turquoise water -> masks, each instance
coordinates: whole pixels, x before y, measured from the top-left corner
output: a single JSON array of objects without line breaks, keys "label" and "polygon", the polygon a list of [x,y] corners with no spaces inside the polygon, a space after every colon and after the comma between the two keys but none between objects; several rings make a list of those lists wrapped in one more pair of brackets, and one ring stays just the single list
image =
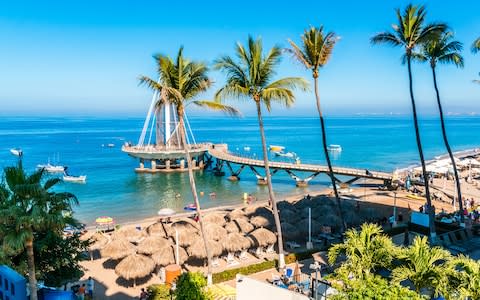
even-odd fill
[{"label": "turquoise water", "polygon": [[[168,207],[181,211],[185,205],[192,202],[187,174],[137,174],[133,171],[139,162],[120,151],[121,145],[126,141],[137,141],[143,124],[143,118],[58,118],[4,117],[0,120],[0,166],[4,167],[15,164],[16,158],[9,153],[9,148],[20,147],[24,150],[24,166],[31,171],[38,164],[57,160],[63,165],[68,165],[71,174],[84,174],[88,176],[86,184],[63,183],[60,188],[74,193],[79,198],[80,206],[75,209],[77,217],[84,222],[91,224],[98,215],[109,215],[121,222],[154,216],[159,208]],[[332,161],[335,165],[389,171],[416,163],[418,158],[411,118],[404,116],[388,116],[378,117],[352,116],[327,119],[329,143],[342,145],[344,151]],[[324,158],[321,146],[318,118],[280,117],[265,118],[267,144],[283,145],[300,156],[302,162],[324,164]],[[190,122],[197,142],[228,143],[230,151],[242,153],[245,146],[251,147],[250,156],[261,157],[260,140],[256,118],[233,119],[215,116],[207,118],[191,118]],[[215,177],[210,171],[196,172],[198,191],[204,191],[206,195],[200,198],[203,207],[240,203],[244,192],[251,193],[261,199],[266,199],[266,187],[256,186],[256,178],[250,170],[244,169],[239,182],[230,182],[224,177]],[[457,151],[480,146],[480,117],[447,117],[447,124],[453,149]],[[444,153],[438,120],[432,117],[421,118],[421,127],[426,157],[431,158]],[[320,176],[313,180],[308,188],[296,188],[293,181],[282,171],[273,176],[275,192],[281,196],[317,191],[328,185],[326,176]],[[218,196],[213,200],[207,195],[214,191]],[[115,148],[101,147],[109,143],[115,143]]]}]

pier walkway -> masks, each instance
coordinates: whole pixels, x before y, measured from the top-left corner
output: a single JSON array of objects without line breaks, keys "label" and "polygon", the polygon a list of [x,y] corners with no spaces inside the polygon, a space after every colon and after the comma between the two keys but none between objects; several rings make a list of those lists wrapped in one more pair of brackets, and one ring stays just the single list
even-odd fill
[{"label": "pier walkway", "polygon": [[[207,153],[218,161],[214,169],[218,174],[223,175],[222,168],[225,163],[232,174],[229,179],[232,180],[238,180],[240,172],[246,167],[248,167],[256,174],[259,185],[265,182],[265,177],[254,168],[264,168],[264,161],[262,160],[242,157],[231,153],[224,149],[209,148]],[[328,173],[328,167],[322,165],[294,163],[270,161],[269,166],[272,171],[272,175],[281,170],[283,170],[289,174],[296,182],[298,187],[307,185],[310,180],[322,173]],[[393,177],[392,173],[373,171],[365,169],[360,169],[340,167],[333,167],[333,171],[337,182],[342,183],[336,176],[340,175],[343,176],[353,177],[353,178],[343,183],[349,184],[361,178],[382,180],[385,182],[390,182]],[[313,174],[305,178],[301,178],[293,172],[308,172]],[[240,168],[236,171],[233,169],[232,164],[240,165]]]}]

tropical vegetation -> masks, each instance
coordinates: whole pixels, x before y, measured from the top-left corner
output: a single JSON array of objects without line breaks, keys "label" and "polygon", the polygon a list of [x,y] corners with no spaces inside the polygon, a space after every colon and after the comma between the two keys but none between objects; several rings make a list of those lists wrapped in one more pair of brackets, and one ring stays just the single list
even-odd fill
[{"label": "tropical vegetation", "polygon": [[476,39],[473,43],[471,48],[473,53],[476,53],[480,51],[480,37]]},{"label": "tropical vegetation", "polygon": [[[453,170],[460,211],[463,211],[463,206],[460,177],[459,177],[454,156],[448,141],[442,105],[440,98],[440,94],[437,83],[436,68],[438,64],[451,64],[457,67],[463,68],[464,64],[464,60],[460,53],[462,51],[463,45],[459,41],[453,40],[454,35],[452,32],[448,31],[432,37],[423,44],[419,52],[413,54],[413,58],[421,62],[429,62],[432,72],[434,88],[436,93],[436,97],[440,120],[443,140],[447,151],[449,155]],[[461,224],[464,224],[464,214],[461,214]]]},{"label": "tropical vegetation", "polygon": [[312,75],[314,82],[314,88],[316,101],[316,105],[319,117],[321,128],[323,149],[329,171],[328,174],[330,178],[337,204],[339,217],[340,217],[342,221],[343,231],[347,228],[342,209],[338,192],[336,180],[333,172],[331,160],[327,146],[326,127],[321,105],[318,85],[319,69],[324,67],[328,62],[332,54],[335,45],[339,38],[334,32],[324,32],[323,25],[318,28],[312,27],[308,30],[305,30],[304,34],[301,37],[301,46],[297,46],[293,41],[289,40],[289,42],[292,48],[289,50],[297,61],[301,63],[307,69],[312,71]]},{"label": "tropical vegetation", "polygon": [[[73,271],[66,279],[79,274],[78,262],[81,258],[80,254],[86,245],[79,242],[78,237],[62,241],[62,232],[66,224],[73,224],[77,222],[71,217],[72,205],[78,204],[78,200],[73,194],[66,192],[56,192],[51,190],[62,180],[55,178],[47,179],[43,169],[27,174],[24,169],[20,160],[18,166],[4,168],[4,179],[0,186],[0,240],[2,244],[0,259],[23,273],[27,273],[28,277],[31,299],[37,299],[37,275],[40,274],[43,278],[55,283],[61,283],[59,277],[63,271]],[[58,248],[61,244],[65,247]]]},{"label": "tropical vegetation", "polygon": [[392,26],[393,32],[388,31],[379,33],[370,39],[373,44],[387,44],[395,47],[399,47],[403,48],[404,52],[402,59],[407,65],[409,84],[409,88],[415,132],[417,146],[421,164],[426,198],[428,206],[430,236],[434,239],[436,235],[430,193],[428,174],[426,168],[418,121],[416,105],[413,88],[413,81],[411,63],[416,49],[433,39],[438,38],[439,35],[446,30],[447,26],[442,23],[436,23],[426,24],[426,11],[424,6],[416,6],[408,4],[402,13],[401,9],[396,9],[397,23]]},{"label": "tropical vegetation", "polygon": [[[364,224],[359,231],[352,229],[347,231],[345,241],[330,248],[329,253],[329,262],[336,267],[334,271],[328,278],[339,293],[334,299],[419,299],[442,296],[446,299],[479,299],[480,277],[480,263],[462,255],[455,257],[443,248],[430,246],[426,237],[416,237],[410,246],[397,246],[393,244],[391,239],[385,235],[379,225],[369,224]],[[336,262],[340,254],[344,257],[341,261]]]},{"label": "tropical vegetation", "polygon": [[182,274],[177,278],[176,283],[176,288],[174,294],[176,300],[208,300],[213,298],[208,291],[204,288],[208,285],[202,273],[196,272],[188,272]]},{"label": "tropical vegetation", "polygon": [[267,147],[262,114],[262,106],[270,112],[272,103],[279,103],[289,108],[295,101],[293,89],[307,90],[308,84],[303,78],[295,77],[289,77],[273,80],[279,63],[281,59],[282,49],[276,45],[264,54],[261,38],[255,39],[249,35],[246,47],[238,43],[235,48],[235,58],[228,56],[221,57],[215,61],[215,69],[223,71],[226,75],[226,84],[216,92],[216,100],[219,101],[226,99],[231,100],[243,100],[247,99],[252,100],[255,105],[258,119],[263,155],[265,170],[265,179],[268,187],[269,197],[273,210],[277,234],[280,268],[283,268],[285,264],[284,260],[283,243],[280,220],[278,212],[277,203],[272,184],[269,164]]},{"label": "tropical vegetation", "polygon": [[158,81],[145,76],[140,76],[140,82],[158,93],[159,97],[156,103],[157,109],[160,109],[162,105],[174,104],[179,122],[178,128],[175,129],[175,133],[179,135],[181,144],[185,152],[191,190],[195,205],[207,255],[208,271],[208,278],[210,284],[212,274],[211,257],[206,235],[202,218],[202,212],[199,201],[188,144],[186,140],[186,131],[184,122],[185,108],[190,104],[215,110],[222,111],[228,114],[235,115],[239,113],[235,108],[217,102],[205,100],[198,100],[197,97],[208,89],[212,85],[212,81],[208,77],[208,69],[205,63],[189,60],[183,56],[183,47],[180,47],[175,60],[163,54],[159,54],[154,57],[157,63],[159,79]]}]

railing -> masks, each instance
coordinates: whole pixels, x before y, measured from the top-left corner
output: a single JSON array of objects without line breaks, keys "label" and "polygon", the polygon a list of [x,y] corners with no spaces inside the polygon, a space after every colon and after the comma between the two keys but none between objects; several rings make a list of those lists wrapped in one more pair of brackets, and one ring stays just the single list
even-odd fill
[{"label": "railing", "polygon": [[[141,153],[146,152],[153,153],[157,152],[174,151],[182,151],[185,149],[184,148],[177,145],[172,146],[158,145],[123,145],[122,147],[122,151],[134,153]],[[189,145],[189,150],[203,150],[203,149],[207,150],[210,146],[210,144],[197,144],[193,145]]]}]

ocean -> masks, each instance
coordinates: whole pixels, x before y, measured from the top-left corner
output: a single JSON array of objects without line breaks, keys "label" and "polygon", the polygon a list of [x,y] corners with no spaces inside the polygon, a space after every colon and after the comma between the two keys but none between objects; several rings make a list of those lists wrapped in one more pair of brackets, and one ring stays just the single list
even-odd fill
[{"label": "ocean", "polygon": [[[61,118],[41,117],[1,117],[0,122],[0,167],[15,165],[18,159],[9,153],[9,148],[22,147],[24,154],[23,162],[26,170],[33,171],[37,164],[52,162],[68,166],[70,174],[87,175],[87,184],[61,183],[57,189],[72,192],[78,197],[80,204],[75,210],[75,216],[81,221],[91,225],[98,216],[108,215],[120,222],[132,221],[148,217],[154,217],[159,209],[167,207],[181,212],[184,206],[192,202],[187,173],[155,174],[136,174],[133,169],[138,166],[138,161],[121,152],[121,145],[127,141],[137,142],[143,124],[144,118],[70,117]],[[329,144],[340,144],[344,150],[333,158],[333,165],[361,168],[372,170],[390,171],[418,163],[418,158],[412,121],[409,116],[356,116],[330,117],[326,119]],[[262,158],[257,118],[253,117],[235,118],[213,116],[209,117],[190,117],[190,123],[197,142],[227,143],[231,151],[254,157]],[[324,164],[318,117],[265,117],[267,143],[285,146],[286,150],[296,152],[303,163]],[[242,203],[243,193],[249,193],[260,199],[266,199],[267,187],[257,185],[255,176],[249,168],[243,171],[238,182],[227,181],[228,169],[224,169],[227,176],[217,177],[208,171],[196,171],[197,190],[206,194],[199,199],[203,207]],[[447,116],[447,127],[452,148],[456,151],[474,148],[480,146],[480,116]],[[297,188],[291,178],[284,172],[279,172],[272,177],[278,199],[295,194],[305,194],[321,190],[329,185],[328,177],[319,175],[305,188]],[[445,153],[441,136],[438,117],[422,117],[420,121],[425,155],[427,160]],[[207,195],[212,192],[216,192],[216,198],[212,199]],[[251,148],[250,152],[243,151],[246,146]],[[112,142],[116,147],[105,147]]]}]

